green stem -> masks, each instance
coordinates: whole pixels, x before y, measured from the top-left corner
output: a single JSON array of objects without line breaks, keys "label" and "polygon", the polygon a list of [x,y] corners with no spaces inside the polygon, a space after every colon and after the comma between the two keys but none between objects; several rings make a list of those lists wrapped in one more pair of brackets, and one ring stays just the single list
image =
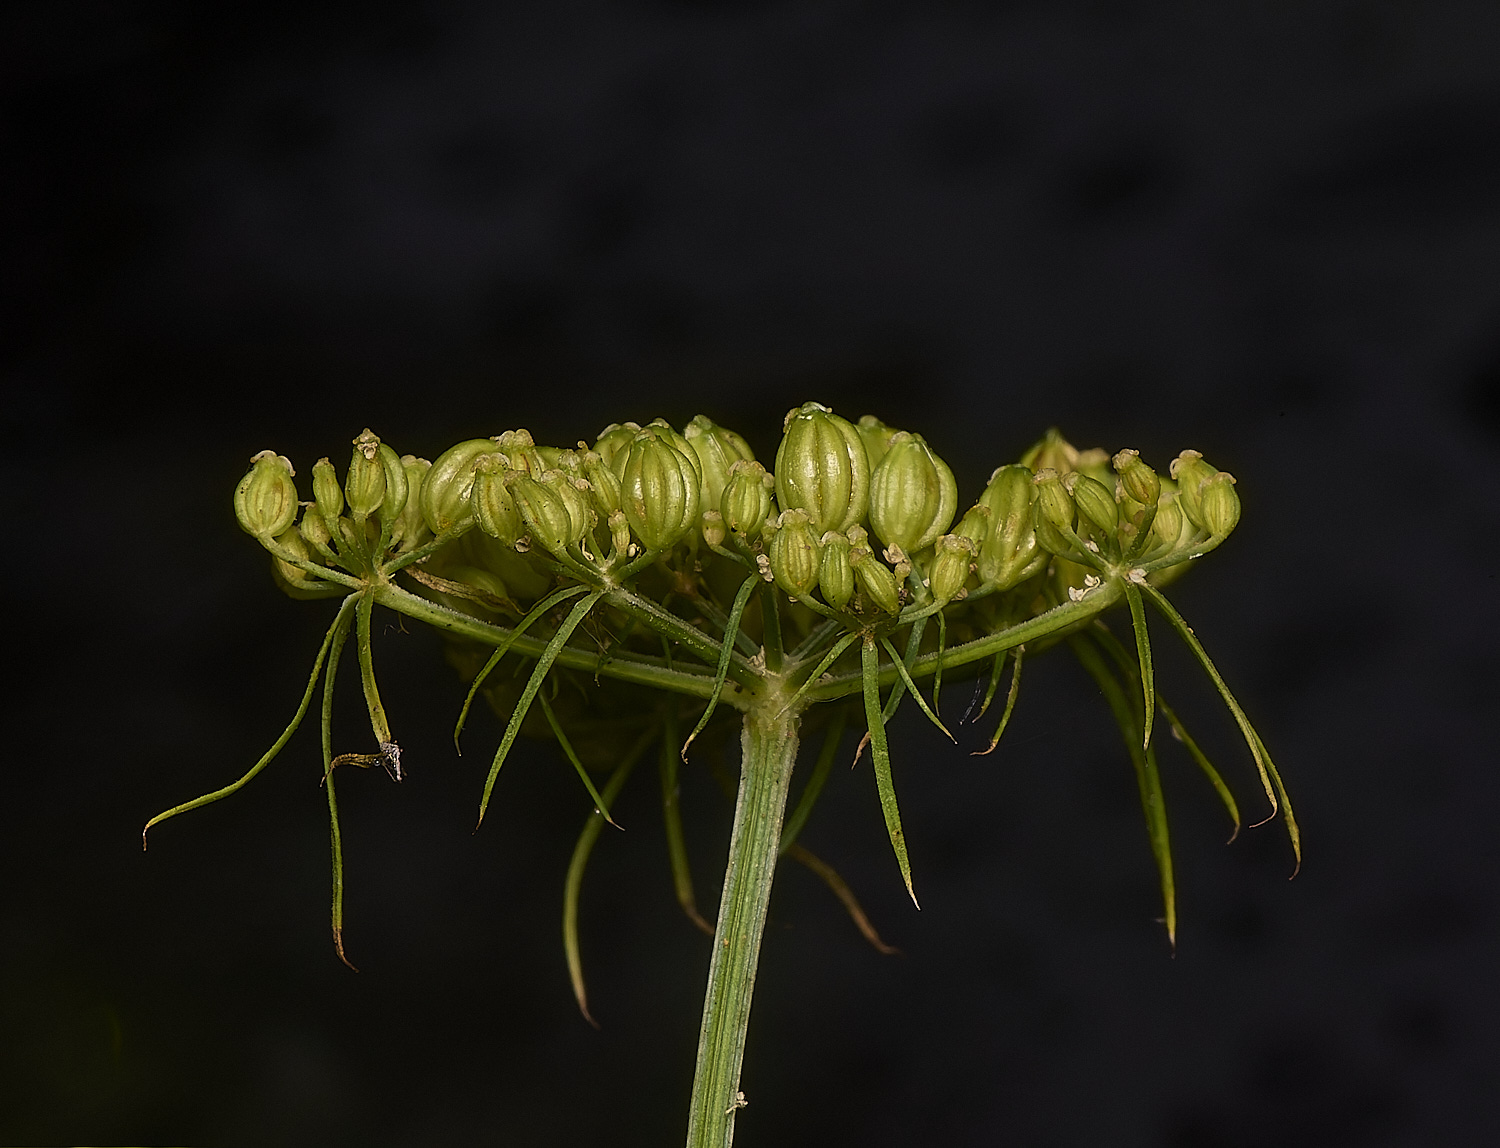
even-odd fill
[{"label": "green stem", "polygon": [[746,714],[743,733],[741,778],[702,1020],[687,1140],[688,1148],[725,1148],[732,1143],[736,1112],[745,1104],[739,1092],[739,1079],[761,941],[778,853],[783,819],[798,743],[799,710],[782,711],[785,700],[772,689]]},{"label": "green stem", "polygon": [[[716,685],[713,669],[688,665],[669,668],[662,659],[616,649],[603,661],[597,652],[570,645],[557,652],[556,664],[598,675],[706,699],[714,695]],[[442,630],[496,647],[510,639],[510,649],[525,657],[536,658],[545,651],[549,639],[523,635],[512,638],[513,630],[496,626],[427,600],[390,583],[381,583],[373,590],[375,602]],[[725,683],[719,702],[743,709],[747,703],[746,694],[735,683]],[[735,677],[735,665],[731,663],[728,676]]]},{"label": "green stem", "polygon": [[[904,667],[912,678],[933,674],[941,665],[946,671],[1050,635],[1062,636],[1060,632],[1076,630],[1120,600],[1124,593],[1121,578],[1111,577],[1076,601],[1066,602],[1028,620],[980,639],[947,648],[940,656],[936,651],[921,655]],[[814,703],[860,693],[863,687],[863,673],[855,671],[830,675],[806,695],[808,702]],[[894,665],[887,665],[878,670],[878,686],[885,687],[899,681],[899,672]]]}]

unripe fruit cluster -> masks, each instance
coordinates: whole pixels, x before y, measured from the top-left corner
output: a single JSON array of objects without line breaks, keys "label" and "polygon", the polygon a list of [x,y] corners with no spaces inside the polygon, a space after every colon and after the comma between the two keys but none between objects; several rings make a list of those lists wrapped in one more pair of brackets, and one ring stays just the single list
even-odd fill
[{"label": "unripe fruit cluster", "polygon": [[1078,451],[1053,431],[1012,464],[997,468],[975,504],[955,523],[959,506],[954,474],[920,435],[890,427],[869,415],[853,424],[819,403],[807,403],[787,413],[773,471],[765,469],[743,437],[699,414],[680,431],[665,422],[611,424],[592,443],[565,448],[537,444],[524,428],[459,442],[430,462],[398,454],[367,429],[356,439],[343,483],[327,458],[312,467],[312,502],[299,504],[292,464],[269,450],[257,455],[234,495],[240,525],[273,552],[280,584],[302,597],[338,592],[318,571],[341,570],[361,579],[409,554],[413,577],[461,609],[491,613],[541,598],[561,577],[607,579],[663,569],[691,578],[745,565],[815,610],[878,618],[918,605],[1024,590],[1027,603],[1035,599],[1049,571],[1071,595],[1099,582],[1088,571],[1148,563],[1216,543],[1239,521],[1234,479],[1185,450],[1162,478],[1133,452]]}]

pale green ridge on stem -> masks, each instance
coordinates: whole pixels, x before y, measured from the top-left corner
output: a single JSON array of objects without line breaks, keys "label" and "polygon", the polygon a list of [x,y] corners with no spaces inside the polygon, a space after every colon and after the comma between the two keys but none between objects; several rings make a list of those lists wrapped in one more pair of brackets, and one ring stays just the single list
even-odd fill
[{"label": "pale green ridge on stem", "polygon": [[1099,686],[1117,722],[1134,768],[1152,852],[1158,868],[1165,911],[1164,920],[1170,943],[1175,951],[1176,917],[1175,885],[1165,804],[1154,750],[1143,747],[1140,735],[1141,723],[1118,679],[1100,657],[1094,646],[1082,634],[1068,638],[1069,645],[1082,665]]},{"label": "pale green ridge on stem", "polygon": [[784,708],[789,709],[801,703],[808,692],[847,649],[860,635],[852,633],[843,636],[835,643],[808,675]]},{"label": "pale green ridge on stem", "polygon": [[265,754],[239,779],[226,786],[171,808],[151,818],[145,825],[142,832],[143,851],[146,847],[146,835],[153,826],[179,814],[212,803],[237,791],[250,781],[276,757],[299,727],[308,709],[322,667],[337,634],[348,625],[348,615],[355,602],[355,595],[350,595],[344,599],[322,642],[297,709],[291,721]]},{"label": "pale green ridge on stem", "polygon": [[[589,858],[604,824],[604,817],[597,808],[586,819],[571,857],[564,886],[563,921],[563,943],[570,980],[581,1014],[595,1028],[600,1027],[588,1009],[585,981],[583,976],[578,928],[579,902],[583,878]],[[616,766],[607,782],[602,795],[606,802],[614,802],[638,761],[660,732],[654,726],[647,729]]]},{"label": "pale green ridge on stem", "polygon": [[1278,796],[1296,861],[1292,876],[1300,869],[1301,859],[1300,831],[1284,784],[1262,741],[1205,650],[1183,618],[1160,592],[1148,584],[1143,584],[1153,602],[1191,649],[1215,685],[1232,714],[1250,749],[1272,808],[1267,820],[1276,815]]},{"label": "pale green ridge on stem", "polygon": [[778,690],[768,688],[746,715],[742,740],[741,774],[701,1025],[687,1139],[687,1148],[727,1148],[732,1144],[736,1113],[746,1102],[738,1087],[761,942],[777,858],[784,812],[797,751],[798,710],[784,711],[784,699]]},{"label": "pale green ridge on stem", "polygon": [[514,709],[486,780],[480,805],[476,830],[482,822],[499,772],[518,733],[531,704],[558,654],[577,626],[603,595],[604,591],[593,591],[576,604],[543,651]]},{"label": "pale green ridge on stem", "polygon": [[874,639],[867,636],[862,643],[863,695],[873,766],[883,817],[905,886],[914,904],[921,909],[913,890],[910,865],[892,777],[885,725],[885,716],[880,705],[879,690],[878,650]]}]

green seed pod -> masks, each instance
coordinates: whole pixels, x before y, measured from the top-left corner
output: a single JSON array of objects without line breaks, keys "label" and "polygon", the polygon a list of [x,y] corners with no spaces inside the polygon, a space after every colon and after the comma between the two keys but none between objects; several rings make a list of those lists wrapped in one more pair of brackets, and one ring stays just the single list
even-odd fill
[{"label": "green seed pod", "polygon": [[821,540],[821,556],[819,576],[819,588],[826,603],[837,610],[844,610],[853,596],[855,588],[854,572],[849,560],[851,545],[846,536],[830,530],[824,534]]},{"label": "green seed pod", "polygon": [[419,499],[421,512],[428,527],[437,535],[461,529],[472,523],[472,512],[469,504],[476,465],[481,456],[498,453],[493,439],[471,439],[457,444],[441,454],[428,471],[422,485]]},{"label": "green seed pod", "polygon": [[432,465],[429,461],[412,455],[403,455],[400,460],[406,486],[407,496],[392,532],[393,543],[399,543],[402,551],[409,551],[426,542],[431,536],[423,518],[420,503],[420,493],[426,476]]},{"label": "green seed pod", "polygon": [[541,449],[536,446],[530,432],[524,429],[508,430],[490,440],[496,445],[492,448],[509,458],[509,468],[523,472],[536,479],[550,466],[543,457]]},{"label": "green seed pod", "polygon": [[1119,522],[1118,506],[1110,490],[1102,483],[1081,471],[1074,471],[1064,477],[1063,486],[1072,497],[1079,513],[1085,521],[1111,537],[1118,528]]},{"label": "green seed pod", "polygon": [[587,451],[581,455],[582,476],[589,482],[595,509],[601,519],[608,521],[613,513],[622,508],[620,478],[618,473],[606,464],[602,456],[597,451]]},{"label": "green seed pod", "polygon": [[351,514],[356,522],[362,522],[381,508],[386,496],[386,468],[380,457],[380,439],[367,428],[353,441],[351,461],[346,475],[345,490]]},{"label": "green seed pod", "polygon": [[699,461],[702,480],[701,504],[706,507],[718,508],[732,467],[737,461],[754,459],[753,451],[741,436],[726,428],[715,424],[703,415],[696,415],[686,427],[682,435]]},{"label": "green seed pod", "polygon": [[341,516],[344,507],[344,494],[331,461],[326,457],[319,460],[312,469],[312,479],[314,499],[319,511],[329,523]]},{"label": "green seed pod", "polygon": [[511,595],[504,581],[496,573],[484,568],[463,564],[456,564],[448,569],[445,575],[447,579],[479,592],[474,598],[466,599],[492,611],[511,599]]},{"label": "green seed pod", "polygon": [[821,566],[820,543],[811,523],[811,516],[806,510],[794,509],[781,513],[768,545],[767,554],[771,571],[777,585],[792,597],[806,596],[818,585]]},{"label": "green seed pod", "polygon": [[571,542],[577,540],[572,535],[574,525],[568,506],[554,484],[532,478],[523,471],[508,470],[502,475],[502,480],[520,514],[532,542],[555,555],[563,554]]},{"label": "green seed pod", "polygon": [[1048,429],[1042,438],[1023,454],[1019,463],[1036,473],[1044,469],[1052,469],[1060,475],[1074,469],[1080,452],[1061,435],[1056,427]]},{"label": "green seed pod", "polygon": [[805,509],[811,516],[813,529],[820,534],[829,530],[843,531],[862,520],[869,510],[870,472],[868,457],[859,434],[849,422],[818,403],[808,403],[788,413],[775,463],[777,500],[784,509]]},{"label": "green seed pod", "polygon": [[[318,599],[348,593],[343,587],[322,580],[293,564],[273,555],[273,577],[277,585],[292,598],[302,600]],[[276,538],[277,545],[304,560],[310,560],[311,554],[308,545],[296,528],[289,528]],[[316,520],[321,517],[315,513],[311,517]]]},{"label": "green seed pod", "polygon": [[594,451],[600,455],[604,463],[618,475],[622,475],[631,443],[642,428],[634,422],[628,422],[621,424],[612,424],[599,434],[594,446]]},{"label": "green seed pod", "polygon": [[570,524],[568,540],[570,546],[583,540],[599,520],[593,505],[592,492],[589,484],[586,480],[562,470],[553,470],[543,473],[542,482],[558,495],[568,513]]},{"label": "green seed pod", "polygon": [[386,493],[379,512],[382,521],[394,521],[404,509],[409,499],[409,491],[404,464],[402,460],[389,445],[382,443],[379,449],[379,458],[385,471],[386,481]]},{"label": "green seed pod", "polygon": [[891,438],[897,431],[870,414],[860,417],[856,428],[865,448],[872,474],[883,458],[890,444]]},{"label": "green seed pod", "polygon": [[1055,469],[1045,468],[1036,472],[1033,480],[1036,490],[1036,510],[1038,518],[1063,531],[1071,530],[1075,520],[1075,504],[1062,483],[1060,474]]},{"label": "green seed pod", "polygon": [[295,521],[298,507],[297,492],[293,479],[295,473],[289,460],[268,450],[251,457],[251,468],[238,484],[233,499],[235,514],[242,529],[263,541],[274,539],[285,532]]},{"label": "green seed pod", "polygon": [[526,525],[511,493],[504,482],[505,476],[510,470],[507,456],[496,453],[480,456],[476,461],[470,503],[476,523],[483,532],[506,546],[514,546],[526,531]]},{"label": "green seed pod", "polygon": [[855,546],[850,549],[849,560],[859,589],[879,608],[890,614],[898,614],[900,610],[900,597],[895,575],[867,547]]},{"label": "green seed pod", "polygon": [[978,505],[991,511],[991,533],[981,544],[976,557],[980,582],[1000,590],[1009,589],[1035,572],[1035,565],[1046,560],[1036,541],[1033,506],[1036,492],[1032,472],[1023,465],[1009,465],[996,469]]},{"label": "green seed pod", "polygon": [[871,476],[869,513],[871,529],[886,546],[898,546],[909,554],[915,554],[933,543],[952,523],[957,505],[957,486],[951,471],[931,450],[920,436],[898,431],[891,439],[887,451]]},{"label": "green seed pod", "polygon": [[630,527],[646,548],[653,551],[670,549],[699,524],[700,482],[695,455],[690,462],[691,448],[684,454],[654,425],[642,430],[632,442],[622,474],[621,491],[622,507]]},{"label": "green seed pod", "polygon": [[1114,468],[1120,476],[1119,480],[1123,494],[1143,506],[1156,505],[1160,494],[1160,481],[1155,471],[1141,460],[1138,451],[1127,448],[1117,453],[1112,460]]},{"label": "green seed pod", "polygon": [[935,599],[940,603],[946,604],[961,592],[969,574],[976,547],[971,539],[954,534],[948,534],[940,537],[935,544],[935,550],[928,577],[928,586]]},{"label": "green seed pod", "polygon": [[331,535],[325,519],[315,503],[305,504],[298,528],[298,532],[303,540],[315,548],[327,548],[331,540]]},{"label": "green seed pod", "polygon": [[1201,509],[1205,527],[1211,536],[1220,537],[1227,536],[1235,527],[1240,519],[1241,509],[1239,497],[1233,488],[1236,481],[1228,472],[1219,471],[1206,481],[1201,493]]},{"label": "green seed pod", "polygon": [[1150,533],[1156,541],[1173,548],[1186,541],[1184,536],[1191,528],[1175,491],[1164,491],[1157,505],[1157,511],[1151,525]]},{"label": "green seed pod", "polygon": [[956,536],[967,539],[974,544],[975,554],[984,545],[991,535],[994,517],[991,508],[980,502],[969,510],[952,532]]},{"label": "green seed pod", "polygon": [[741,537],[751,539],[758,535],[772,508],[772,496],[775,480],[760,463],[752,460],[739,460],[732,465],[719,505],[727,530]]},{"label": "green seed pod", "polygon": [[1182,509],[1193,525],[1207,530],[1201,508],[1201,496],[1204,486],[1218,471],[1204,461],[1200,452],[1193,450],[1184,450],[1170,465],[1170,475],[1178,484],[1178,500]]},{"label": "green seed pod", "polygon": [[622,510],[616,510],[608,516],[607,523],[611,537],[611,543],[614,550],[621,555],[628,555],[634,553],[634,546],[631,542],[628,522]]}]

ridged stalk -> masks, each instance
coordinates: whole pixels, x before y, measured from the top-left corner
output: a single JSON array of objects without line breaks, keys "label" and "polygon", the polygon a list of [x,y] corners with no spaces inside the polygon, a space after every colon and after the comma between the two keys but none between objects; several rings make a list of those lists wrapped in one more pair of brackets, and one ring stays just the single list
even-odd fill
[{"label": "ridged stalk", "polygon": [[688,1148],[725,1148],[732,1143],[737,1110],[745,1104],[738,1088],[761,941],[777,859],[785,807],[797,751],[798,710],[784,709],[785,699],[776,691],[767,691],[745,715],[740,783],[703,1014],[687,1141]]}]

